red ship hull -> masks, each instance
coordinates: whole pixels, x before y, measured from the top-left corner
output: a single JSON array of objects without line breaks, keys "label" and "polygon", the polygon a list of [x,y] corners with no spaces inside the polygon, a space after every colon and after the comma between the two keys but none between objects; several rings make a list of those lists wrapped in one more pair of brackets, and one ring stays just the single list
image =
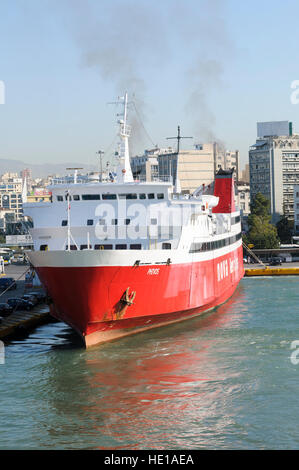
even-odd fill
[{"label": "red ship hull", "polygon": [[160,326],[184,320],[200,314],[225,302],[234,292],[244,274],[242,245],[226,254],[210,260],[166,265],[128,266],[35,266],[38,275],[54,302],[51,307],[52,315],[73,327],[82,337],[87,347]]}]

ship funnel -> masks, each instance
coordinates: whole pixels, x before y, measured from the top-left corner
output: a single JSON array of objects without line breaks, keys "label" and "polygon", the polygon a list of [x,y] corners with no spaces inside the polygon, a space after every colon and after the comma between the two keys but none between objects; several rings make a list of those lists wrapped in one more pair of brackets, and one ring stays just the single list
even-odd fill
[{"label": "ship funnel", "polygon": [[217,206],[213,208],[213,213],[230,213],[235,212],[236,208],[235,209],[234,190],[234,181],[233,176],[234,168],[228,170],[222,170],[221,168],[215,176],[214,195],[219,198],[219,202]]}]

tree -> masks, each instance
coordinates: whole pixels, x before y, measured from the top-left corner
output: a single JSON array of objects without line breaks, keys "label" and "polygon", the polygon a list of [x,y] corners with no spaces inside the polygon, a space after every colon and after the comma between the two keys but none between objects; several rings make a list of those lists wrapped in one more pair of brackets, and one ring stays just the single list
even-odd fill
[{"label": "tree", "polygon": [[253,244],[255,249],[265,249],[278,248],[280,243],[277,234],[277,228],[270,223],[271,216],[270,215],[270,201],[264,196],[260,193],[258,193],[255,198],[252,204],[250,205],[251,209],[251,213],[248,218],[249,232],[247,235],[247,241]]},{"label": "tree", "polygon": [[278,221],[276,225],[278,236],[280,239],[281,243],[291,243],[292,239],[293,231],[293,222],[289,220],[286,216],[282,216],[280,220]]}]

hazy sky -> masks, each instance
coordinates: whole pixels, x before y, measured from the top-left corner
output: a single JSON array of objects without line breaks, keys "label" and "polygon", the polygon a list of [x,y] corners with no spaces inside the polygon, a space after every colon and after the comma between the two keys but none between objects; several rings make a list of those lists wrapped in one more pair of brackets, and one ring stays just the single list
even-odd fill
[{"label": "hazy sky", "polygon": [[[107,104],[126,90],[135,97],[139,118],[131,110],[131,116],[135,130],[132,143],[132,154],[154,145],[169,146],[166,137],[176,135],[177,125],[181,125],[182,135],[194,136],[194,142],[202,142],[216,139],[224,143],[229,150],[240,149],[242,166],[248,160],[248,148],[256,139],[256,121],[279,120],[293,120],[295,131],[299,131],[299,105],[290,104],[291,82],[299,79],[299,3],[295,0],[253,0],[246,2],[234,0],[0,0],[0,78],[5,84],[5,104],[0,106],[0,158],[12,158],[34,163],[66,161],[96,163],[96,150],[105,150],[107,159],[114,151],[114,139],[117,130],[114,106]],[[187,140],[181,144],[187,148],[192,144]],[[147,132],[140,125],[140,117]]]}]

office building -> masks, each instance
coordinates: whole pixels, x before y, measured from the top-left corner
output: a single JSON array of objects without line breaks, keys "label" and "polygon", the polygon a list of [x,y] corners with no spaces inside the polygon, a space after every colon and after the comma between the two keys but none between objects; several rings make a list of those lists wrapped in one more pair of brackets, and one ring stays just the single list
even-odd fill
[{"label": "office building", "polygon": [[294,185],[299,183],[299,135],[293,133],[292,123],[288,121],[274,121],[272,122],[263,122],[257,123],[257,141],[250,147],[249,154],[250,180],[250,196],[252,201],[259,192],[269,199],[271,208],[272,222],[275,223],[284,215],[290,219],[294,219]]}]

